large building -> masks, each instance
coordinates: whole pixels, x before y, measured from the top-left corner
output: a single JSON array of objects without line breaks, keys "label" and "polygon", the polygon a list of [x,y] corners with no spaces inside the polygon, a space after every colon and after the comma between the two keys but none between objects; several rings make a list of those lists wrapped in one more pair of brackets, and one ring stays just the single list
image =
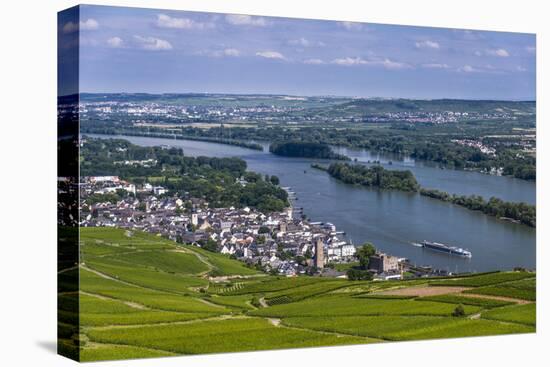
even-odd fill
[{"label": "large building", "polygon": [[397,257],[385,254],[386,253],[377,253],[369,258],[369,269],[378,272],[376,273],[388,272],[392,272],[399,271],[399,262]]},{"label": "large building", "polygon": [[323,269],[324,265],[324,244],[323,240],[319,238],[316,243],[315,248],[315,258],[314,265],[319,269]]}]

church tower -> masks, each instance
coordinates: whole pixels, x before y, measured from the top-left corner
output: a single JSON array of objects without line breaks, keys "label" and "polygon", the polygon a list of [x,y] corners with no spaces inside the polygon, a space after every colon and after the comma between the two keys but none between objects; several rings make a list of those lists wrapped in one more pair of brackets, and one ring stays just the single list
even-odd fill
[{"label": "church tower", "polygon": [[320,238],[318,238],[315,247],[315,263],[314,261],[315,266],[319,269],[323,269],[324,265],[324,244],[323,240]]}]

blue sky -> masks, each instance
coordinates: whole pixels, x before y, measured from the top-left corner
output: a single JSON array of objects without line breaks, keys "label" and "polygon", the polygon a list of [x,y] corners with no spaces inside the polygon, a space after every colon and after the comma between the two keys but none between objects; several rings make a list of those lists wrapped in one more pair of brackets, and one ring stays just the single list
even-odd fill
[{"label": "blue sky", "polygon": [[[326,21],[116,7],[82,6],[80,14],[80,90],[84,92],[142,92],[157,93],[180,92],[237,93],[263,93],[305,95],[332,95],[376,97],[493,99],[535,99],[536,40],[534,34],[527,34]],[[78,25],[68,22],[59,24],[60,32],[68,37],[75,31]]]}]

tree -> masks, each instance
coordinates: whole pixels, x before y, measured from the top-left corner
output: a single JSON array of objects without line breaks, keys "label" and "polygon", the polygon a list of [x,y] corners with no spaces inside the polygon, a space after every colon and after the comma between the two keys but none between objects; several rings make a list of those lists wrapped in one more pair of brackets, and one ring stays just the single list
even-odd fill
[{"label": "tree", "polygon": [[347,272],[346,274],[348,278],[348,280],[354,281],[355,280],[372,280],[372,274],[367,270],[363,270],[354,268],[350,268]]},{"label": "tree", "polygon": [[372,243],[365,243],[364,245],[357,250],[356,256],[358,257],[361,269],[366,270],[368,269],[370,258],[372,256],[376,253],[376,249]]},{"label": "tree", "polygon": [[265,234],[270,232],[270,231],[269,227],[265,226],[261,226],[258,231],[259,234]]},{"label": "tree", "polygon": [[270,178],[271,183],[274,185],[279,185],[280,181],[278,177],[274,175],[273,174]]},{"label": "tree", "polygon": [[460,303],[459,306],[458,304],[452,313],[452,316],[456,317],[460,317],[465,315],[465,311],[462,305]]},{"label": "tree", "polygon": [[213,252],[217,252],[218,250],[217,242],[214,240],[210,238],[203,244],[201,244],[201,247],[206,250]]}]

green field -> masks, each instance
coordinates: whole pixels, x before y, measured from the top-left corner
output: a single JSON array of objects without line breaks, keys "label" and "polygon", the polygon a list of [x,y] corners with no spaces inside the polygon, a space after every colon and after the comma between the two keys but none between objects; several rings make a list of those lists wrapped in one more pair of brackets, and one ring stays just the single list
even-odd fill
[{"label": "green field", "polygon": [[89,343],[86,347],[82,349],[80,356],[81,360],[86,361],[111,360],[125,359],[146,358],[173,356],[177,354],[164,351],[154,350],[132,346],[97,344]]},{"label": "green field", "polygon": [[418,297],[417,301],[431,301],[447,303],[467,305],[477,306],[485,308],[492,308],[512,305],[515,303],[500,300],[492,299],[462,296],[454,294],[445,294],[447,295],[431,296],[419,298]]},{"label": "green field", "polygon": [[536,278],[531,277],[515,281],[506,282],[494,285],[483,287],[481,287],[466,291],[466,293],[470,293],[482,295],[502,297],[508,297],[530,301],[536,301]]},{"label": "green field", "polygon": [[208,271],[209,269],[206,264],[200,261],[197,256],[191,253],[185,253],[170,251],[148,251],[144,252],[136,252],[117,257],[121,260],[135,264],[139,264],[170,273],[189,274],[197,274]]},{"label": "green field", "polygon": [[[372,343],[376,342],[535,332],[536,304],[527,302],[536,299],[535,274],[522,272],[491,273],[453,279],[377,282],[303,276],[290,278],[263,274],[223,255],[169,241],[160,237],[140,232],[109,228],[82,228],[80,234],[82,262],[79,268],[80,292],[63,286],[59,296],[60,348],[73,352],[76,348],[75,340],[80,339],[80,361],[92,361],[177,355]],[[473,296],[457,293],[423,297],[377,294],[381,291],[427,285],[468,286]],[[465,315],[459,317],[451,315],[459,304],[463,306]],[[80,334],[76,336],[70,324],[80,323]],[[66,275],[74,278],[77,273],[68,271]],[[74,312],[78,302],[80,314]]]},{"label": "green field", "polygon": [[234,308],[238,310],[250,310],[255,308],[251,305],[251,301],[253,297],[252,295],[246,295],[226,296],[212,295],[211,297],[207,298],[209,302],[216,304],[225,306],[230,308]]},{"label": "green field", "polygon": [[181,246],[197,254],[202,257],[205,261],[209,263],[211,267],[217,271],[217,275],[221,276],[242,275],[246,276],[253,275],[257,275],[261,273],[256,270],[246,267],[242,262],[236,261],[229,258],[229,257],[222,254],[210,252],[200,248],[187,246]]},{"label": "green field", "polygon": [[273,326],[268,320],[255,318],[235,318],[230,320],[208,321],[178,325],[160,326],[145,326],[140,328],[124,329],[92,330],[88,334],[91,340],[103,343],[134,345],[141,347],[160,349],[176,353],[189,354],[212,353],[274,349],[365,343],[370,340],[351,336],[341,337],[313,331],[298,330]]},{"label": "green field", "polygon": [[379,339],[396,341],[401,340],[411,340],[490,335],[533,332],[533,328],[517,324],[505,324],[493,321],[463,318],[420,316],[350,316],[340,317],[324,318],[301,317],[285,319],[285,324],[322,331],[336,332],[351,335],[365,336]]},{"label": "green field", "polygon": [[270,305],[274,305],[299,301],[304,299],[323,294],[342,288],[349,286],[349,282],[344,280],[335,280],[331,281],[318,281],[314,283],[283,290],[271,293],[266,297],[267,303]]},{"label": "green field", "polygon": [[165,311],[146,308],[122,301],[111,299],[104,299],[84,294],[80,296],[80,306],[81,316],[80,320],[81,326],[96,326],[119,325],[166,323],[166,322],[185,321],[200,318],[205,318],[215,316],[215,313],[211,313],[198,312],[192,313]]},{"label": "green field", "polygon": [[536,304],[531,303],[529,304],[519,305],[501,308],[488,311],[482,314],[481,317],[485,319],[495,320],[499,321],[519,323],[534,326],[536,325]]},{"label": "green field", "polygon": [[[418,302],[414,300],[404,299],[378,299],[358,298],[336,295],[307,299],[301,302],[284,304],[252,311],[252,315],[284,318],[306,316],[320,318],[331,317],[335,315],[342,316],[367,316],[390,315],[402,315],[417,316],[421,315],[430,316],[450,316],[455,307],[454,305],[446,303],[432,302]],[[482,308],[471,306],[464,306],[466,314],[473,314],[479,312]]]},{"label": "green field", "polygon": [[499,272],[484,274],[477,276],[465,277],[453,279],[437,280],[430,283],[433,286],[450,286],[473,287],[479,287],[493,285],[535,277],[535,273],[525,272],[521,272]]}]

